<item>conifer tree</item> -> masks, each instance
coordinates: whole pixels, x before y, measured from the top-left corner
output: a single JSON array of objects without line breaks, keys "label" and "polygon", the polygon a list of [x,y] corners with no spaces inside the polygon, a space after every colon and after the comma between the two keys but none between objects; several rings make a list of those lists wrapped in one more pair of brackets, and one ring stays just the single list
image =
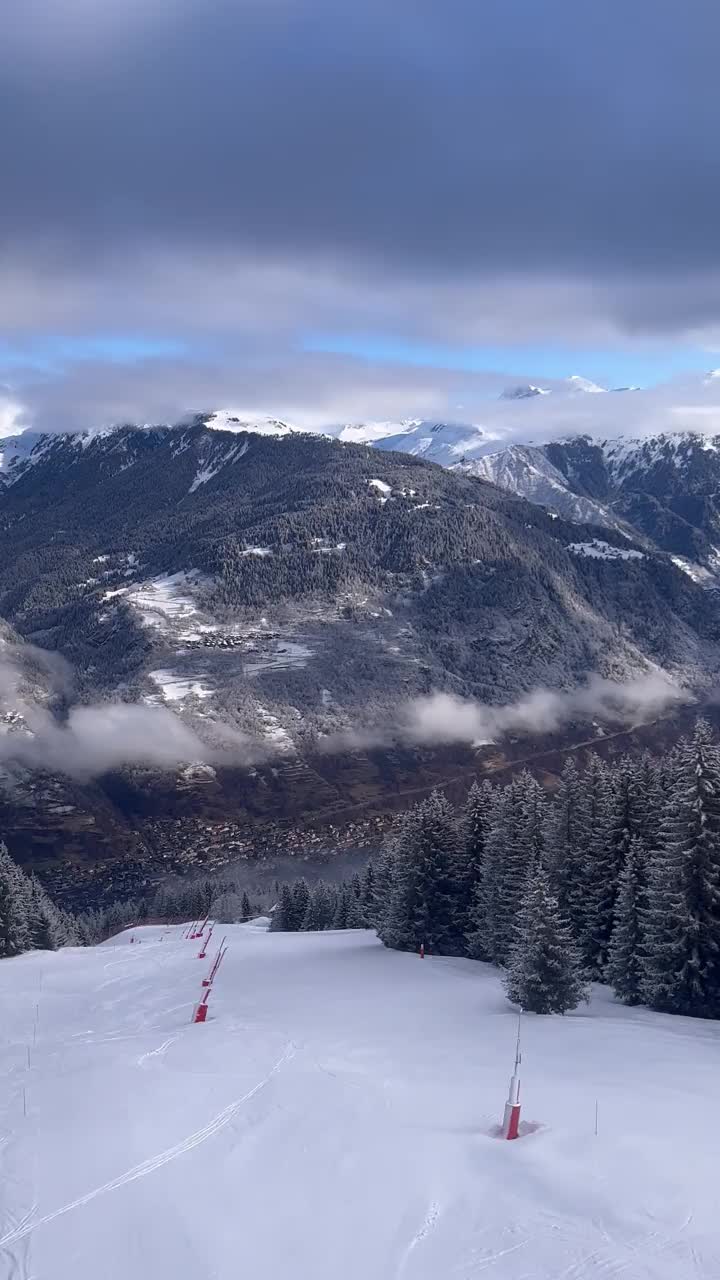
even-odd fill
[{"label": "conifer tree", "polygon": [[241,921],[247,921],[251,919],[252,911],[250,900],[246,890],[245,892],[244,890],[241,901]]},{"label": "conifer tree", "polygon": [[346,882],[343,882],[339,889],[331,926],[334,929],[344,929],[348,927],[348,914],[351,892]]},{"label": "conifer tree", "polygon": [[271,917],[270,931],[294,931],[297,927],[293,892],[289,884],[283,884],[279,898]]},{"label": "conifer tree", "polygon": [[14,956],[28,950],[32,943],[30,924],[30,898],[29,885],[26,878],[11,858],[3,842],[0,846],[0,958]]},{"label": "conifer tree", "polygon": [[615,922],[610,946],[606,977],[618,998],[629,1005],[642,1003],[644,966],[643,943],[643,924],[646,913],[646,859],[645,846],[639,836],[633,836],[625,865],[621,873],[615,911]]},{"label": "conifer tree", "polygon": [[473,920],[475,927],[469,941],[469,954],[502,965],[506,962],[513,943],[515,924],[529,870],[540,854],[542,832],[534,829],[540,813],[539,786],[530,774],[524,771],[503,788],[492,808],[485,847],[484,872],[477,892]]},{"label": "conifer tree", "polygon": [[379,936],[390,907],[396,871],[396,858],[402,825],[407,815],[396,820],[391,831],[385,836],[381,850],[375,861],[373,871],[373,898],[371,923],[377,929]]},{"label": "conifer tree", "polygon": [[373,859],[371,858],[368,862],[364,871],[362,879],[361,899],[366,919],[368,926],[374,923],[375,893],[375,876]]},{"label": "conifer tree", "polygon": [[329,928],[334,915],[335,905],[324,881],[319,880],[311,891],[305,916],[301,926],[304,931],[317,931]]},{"label": "conifer tree", "polygon": [[307,909],[310,898],[310,892],[307,883],[303,877],[296,881],[293,887],[292,894],[293,907],[292,912],[292,923],[290,927],[293,931],[297,931],[301,928]]},{"label": "conifer tree", "polygon": [[562,918],[557,901],[551,890],[547,871],[537,863],[530,874],[524,890],[523,903],[518,916],[504,984],[509,998],[526,1010],[537,1013],[563,1013],[576,1007],[587,995],[579,955],[569,927]]},{"label": "conifer tree", "polygon": [[652,1008],[702,1017],[720,1016],[720,755],[707,722],[699,720],[692,741],[681,743],[677,755],[677,772],[667,802],[660,829],[659,849],[651,868],[648,898],[643,991]]},{"label": "conifer tree", "polygon": [[587,808],[588,834],[584,874],[585,891],[584,924],[581,944],[586,970],[597,978],[603,978],[612,931],[619,873],[617,862],[617,829],[614,823],[618,816],[618,804],[607,768],[594,752],[590,757],[583,776]]},{"label": "conifer tree", "polygon": [[588,798],[584,779],[579,773],[573,757],[569,757],[564,766],[556,795],[549,813],[547,827],[547,859],[553,890],[557,896],[561,912],[569,924],[576,940],[584,936],[586,925],[586,878],[590,823]]},{"label": "conifer tree", "polygon": [[474,782],[469,791],[461,819],[459,849],[455,870],[458,924],[459,933],[466,939],[466,951],[473,946],[468,937],[475,932],[475,906],[479,887],[482,877],[486,840],[493,799],[493,790],[488,780],[481,783]]},{"label": "conifer tree", "polygon": [[355,892],[352,884],[348,896],[348,902],[345,927],[349,929],[363,929],[367,927],[367,920],[362,903],[361,899]]},{"label": "conifer tree", "polygon": [[443,795],[436,792],[406,814],[396,842],[393,883],[389,905],[378,931],[380,938],[386,945],[403,950],[417,950],[423,944],[430,950],[440,954],[462,954],[464,943],[458,928],[457,902],[453,872],[457,862],[458,836],[451,807]]}]

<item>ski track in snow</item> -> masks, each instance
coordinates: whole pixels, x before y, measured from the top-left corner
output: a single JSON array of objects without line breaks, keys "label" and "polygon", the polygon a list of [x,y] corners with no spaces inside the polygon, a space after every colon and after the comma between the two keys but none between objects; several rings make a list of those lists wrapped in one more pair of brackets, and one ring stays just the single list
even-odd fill
[{"label": "ski track in snow", "polygon": [[141,1055],[138,1059],[138,1065],[141,1065],[150,1059],[164,1054],[178,1038],[177,1036],[172,1036],[165,1041],[158,1047]]},{"label": "ski track in snow", "polygon": [[25,1222],[22,1226],[12,1230],[0,1239],[0,1248],[15,1243],[36,1230],[110,1192],[118,1189],[138,1179],[143,1178],[203,1143],[227,1126],[234,1118],[244,1105],[260,1092],[277,1072],[294,1054],[294,1046],[290,1043],[265,1077],[244,1095],[226,1107],[207,1124],[170,1148],[146,1160],[115,1179],[96,1188],[66,1205],[39,1218]]},{"label": "ski track in snow", "polygon": [[409,1242],[402,1256],[397,1273],[397,1280],[402,1280],[413,1253],[433,1229],[440,1215],[440,1207],[436,1202],[432,1202],[424,1219],[419,1229]]}]

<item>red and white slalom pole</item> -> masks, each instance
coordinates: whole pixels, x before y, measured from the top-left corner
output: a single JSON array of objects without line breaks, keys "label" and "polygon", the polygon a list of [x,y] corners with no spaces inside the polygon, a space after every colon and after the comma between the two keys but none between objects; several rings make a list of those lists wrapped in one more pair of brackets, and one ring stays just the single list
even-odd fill
[{"label": "red and white slalom pole", "polygon": [[210,942],[215,925],[211,925],[206,939],[201,942],[201,948],[197,958],[206,959],[207,948]]},{"label": "red and white slalom pole", "polygon": [[191,936],[193,939],[197,939],[201,938],[209,919],[209,911],[206,916],[199,925],[199,929],[196,924],[195,930]]},{"label": "red and white slalom pole", "polygon": [[192,1024],[203,1023],[207,1020],[208,1007],[207,1003],[210,995],[210,988],[208,987],[201,999],[194,1007],[192,1020]]},{"label": "red and white slalom pole", "polygon": [[519,1073],[521,1061],[521,1044],[520,1040],[522,1008],[518,1012],[518,1024],[515,1061],[513,1075],[511,1076],[507,1101],[505,1105],[502,1135],[505,1140],[517,1139],[519,1135],[520,1111],[520,1077]]},{"label": "red and white slalom pole", "polygon": [[193,937],[195,931],[196,923],[194,920],[188,927],[184,933],[184,939],[188,939]]},{"label": "red and white slalom pole", "polygon": [[419,954],[420,958],[424,958],[425,956],[425,944],[426,943],[422,942],[419,949]]},{"label": "red and white slalom pole", "polygon": [[223,938],[208,977],[202,980],[202,986],[210,988],[219,969],[227,949],[225,945],[225,938]]}]

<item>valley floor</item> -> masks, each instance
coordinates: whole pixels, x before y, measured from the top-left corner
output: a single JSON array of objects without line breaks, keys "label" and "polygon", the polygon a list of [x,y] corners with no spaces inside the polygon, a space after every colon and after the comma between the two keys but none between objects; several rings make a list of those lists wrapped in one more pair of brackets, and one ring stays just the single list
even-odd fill
[{"label": "valley floor", "polygon": [[565,1018],[524,1017],[523,1120],[531,1132],[513,1144],[495,1137],[512,1065],[516,1020],[494,971],[469,961],[415,957],[386,951],[370,933],[268,934],[253,926],[228,927],[229,950],[203,1027],[189,1024],[206,966],[180,929],[145,928],[94,949],[31,954],[0,964],[0,1065],[4,1086],[0,1107],[0,1277],[9,1280],[369,1280],[581,1280],[587,1277],[669,1280],[720,1276],[716,1115],[720,1025],[623,1009],[596,987],[592,1004]]}]

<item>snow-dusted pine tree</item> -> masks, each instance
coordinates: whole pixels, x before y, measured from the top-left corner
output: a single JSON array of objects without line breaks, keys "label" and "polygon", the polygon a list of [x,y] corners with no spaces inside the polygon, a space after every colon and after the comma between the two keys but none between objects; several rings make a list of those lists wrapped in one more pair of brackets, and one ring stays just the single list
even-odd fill
[{"label": "snow-dusted pine tree", "polygon": [[241,921],[247,921],[251,918],[252,910],[249,896],[245,890],[242,895],[241,904]]},{"label": "snow-dusted pine tree", "polygon": [[348,913],[352,894],[348,884],[344,882],[340,887],[338,891],[334,913],[331,924],[332,929],[344,929],[348,927]]},{"label": "snow-dusted pine tree", "polygon": [[505,985],[509,998],[526,1010],[537,1013],[563,1013],[576,1007],[587,995],[579,953],[574,943],[569,925],[562,918],[556,898],[551,890],[548,874],[542,865],[537,864],[529,875],[523,894],[523,903],[518,915],[505,980]]},{"label": "snow-dusted pine tree", "polygon": [[379,933],[390,909],[395,879],[398,843],[408,815],[404,814],[400,817],[396,818],[390,831],[386,833],[381,849],[373,864],[373,901],[371,923]]},{"label": "snow-dusted pine tree", "polygon": [[514,778],[496,797],[491,810],[485,847],[483,876],[477,892],[473,913],[473,927],[468,940],[468,951],[474,958],[484,958],[501,965],[506,962],[513,943],[515,924],[529,870],[542,855],[543,819],[543,799],[539,784],[527,771]]},{"label": "snow-dusted pine tree", "polygon": [[292,923],[291,928],[294,930],[300,930],[305,916],[310,898],[310,893],[308,885],[304,878],[300,878],[294,883],[292,891],[293,907]]},{"label": "snow-dusted pine tree", "polygon": [[643,988],[646,1000],[656,1009],[702,1017],[720,1017],[720,755],[708,723],[699,719],[692,740],[681,743],[676,755],[676,778],[670,790],[660,829],[659,849],[650,869]]},{"label": "snow-dusted pine tree", "polygon": [[328,888],[324,881],[320,880],[311,890],[309,900],[304,919],[301,926],[304,931],[315,931],[329,928],[333,918],[336,905]]},{"label": "snow-dusted pine tree", "polygon": [[367,864],[362,877],[362,882],[361,899],[368,927],[374,924],[375,909],[375,871],[372,857]]},{"label": "snow-dusted pine tree", "polygon": [[608,963],[605,976],[620,1000],[629,1005],[642,1004],[643,996],[644,956],[643,945],[647,900],[646,850],[640,836],[634,836],[631,841],[625,866],[621,872],[615,912],[615,922],[610,945]]},{"label": "snow-dusted pine tree", "polygon": [[292,888],[287,884],[282,884],[279,899],[272,914],[270,931],[293,931],[298,928]]},{"label": "snow-dusted pine tree", "polygon": [[474,931],[474,908],[479,884],[481,880],[489,816],[493,801],[493,789],[486,779],[483,783],[474,782],[470,788],[460,822],[460,837],[457,862],[454,872],[456,887],[458,926],[460,932],[465,938]]},{"label": "snow-dusted pine tree", "polygon": [[584,778],[580,775],[573,758],[569,757],[564,766],[560,782],[548,816],[546,838],[548,866],[553,890],[557,896],[561,912],[569,924],[576,940],[584,936],[586,925],[586,881],[588,850],[590,839],[590,806]]},{"label": "snow-dusted pine tree", "polygon": [[617,853],[614,822],[618,809],[615,790],[606,766],[594,752],[590,757],[583,775],[587,808],[588,832],[584,873],[585,894],[584,911],[584,930],[580,941],[585,965],[589,973],[599,978],[603,977],[614,920],[614,912],[618,878]]},{"label": "snow-dusted pine tree", "polygon": [[27,879],[11,858],[4,843],[0,845],[0,958],[13,956],[29,949],[32,944],[30,919],[31,901],[30,887]]},{"label": "snow-dusted pine tree", "polygon": [[367,927],[367,920],[361,899],[356,893],[353,884],[351,883],[348,898],[345,927],[349,929],[363,929]]},{"label": "snow-dusted pine tree", "polygon": [[378,930],[379,937],[388,946],[403,950],[417,950],[423,943],[428,950],[440,954],[461,954],[465,943],[458,929],[458,916],[453,873],[457,864],[459,839],[452,809],[444,796],[435,792],[406,815],[395,840],[394,872],[389,904]]}]

